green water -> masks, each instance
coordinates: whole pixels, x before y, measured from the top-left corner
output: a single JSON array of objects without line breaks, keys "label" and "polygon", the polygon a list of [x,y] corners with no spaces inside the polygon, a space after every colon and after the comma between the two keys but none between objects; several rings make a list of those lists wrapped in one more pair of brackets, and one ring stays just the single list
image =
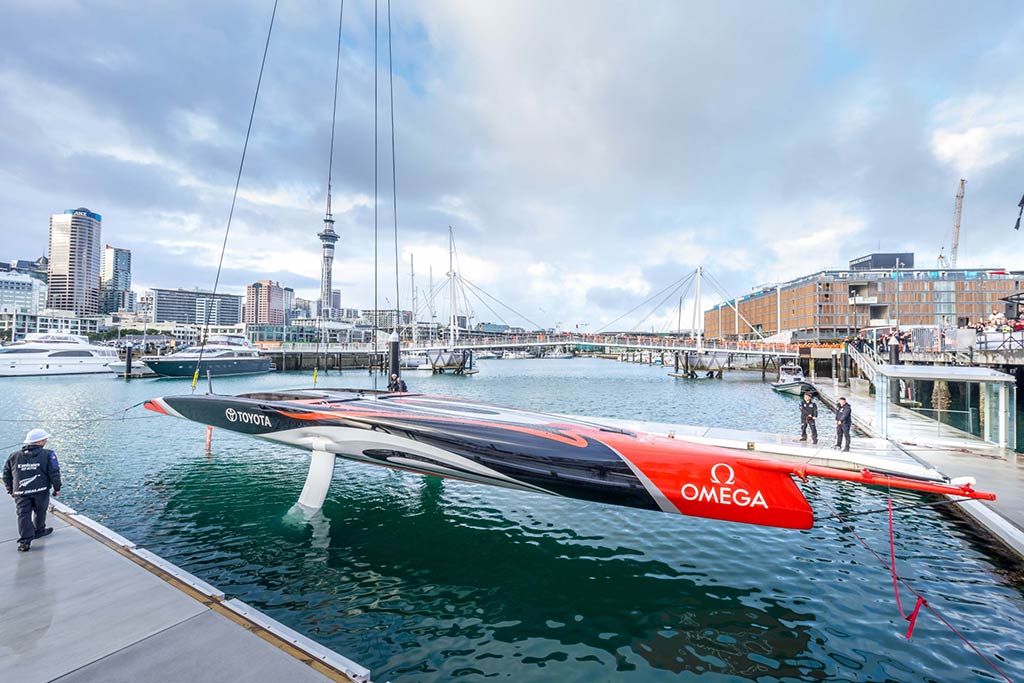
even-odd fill
[{"label": "green water", "polygon": [[[301,632],[370,668],[376,681],[789,681],[855,680],[924,681],[996,680],[984,663],[934,617],[924,611],[911,641],[895,605],[890,574],[846,531],[830,519],[805,532],[752,527],[553,498],[339,462],[323,514],[310,521],[288,514],[303,484],[309,457],[301,452],[218,430],[210,457],[204,453],[204,427],[134,409],[123,422],[94,419],[154,396],[189,392],[187,381],[124,380],[85,377],[2,379],[0,444],[14,444],[35,421],[52,430],[65,473],[65,502]],[[723,382],[674,380],[663,369],[590,359],[483,361],[479,375],[466,378],[409,375],[410,388],[539,410],[789,432],[797,425],[797,399],[775,395],[757,374],[729,375]],[[1024,592],[1017,565],[964,523],[931,508],[898,513],[896,535],[901,573],[1013,678],[1024,678]],[[844,512],[885,506],[881,492],[819,484],[807,493],[818,511],[823,497]],[[309,386],[308,372],[217,380],[218,393]],[[885,517],[856,517],[857,532],[884,554],[888,548]],[[321,386],[371,386],[365,371],[321,377]],[[921,500],[905,494],[896,503]]]}]

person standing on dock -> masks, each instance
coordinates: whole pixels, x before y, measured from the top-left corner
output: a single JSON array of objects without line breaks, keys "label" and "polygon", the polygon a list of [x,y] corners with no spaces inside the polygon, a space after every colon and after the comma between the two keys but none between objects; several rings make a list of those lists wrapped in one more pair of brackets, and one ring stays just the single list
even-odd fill
[{"label": "person standing on dock", "polygon": [[62,483],[58,460],[54,452],[43,447],[51,436],[45,429],[38,428],[30,430],[25,438],[23,447],[9,456],[3,468],[2,477],[7,493],[15,499],[18,520],[19,538],[17,549],[20,553],[28,551],[33,540],[49,535],[54,529],[45,526],[51,486],[55,497],[59,495]]},{"label": "person standing on dock", "polygon": [[818,414],[817,405],[813,402],[811,393],[805,393],[802,401],[800,405],[801,421],[801,436],[800,441],[806,441],[808,428],[811,434],[812,444],[817,444],[818,440],[816,421]]},{"label": "person standing on dock", "polygon": [[[850,433],[852,422],[852,408],[847,402],[845,397],[839,397],[836,411],[836,440],[835,449],[840,449],[847,453],[850,449]],[[845,447],[843,447],[844,438],[845,436]]]},{"label": "person standing on dock", "polygon": [[388,391],[393,392],[399,392],[404,393],[409,391],[404,380],[397,374],[392,374],[388,386]]}]

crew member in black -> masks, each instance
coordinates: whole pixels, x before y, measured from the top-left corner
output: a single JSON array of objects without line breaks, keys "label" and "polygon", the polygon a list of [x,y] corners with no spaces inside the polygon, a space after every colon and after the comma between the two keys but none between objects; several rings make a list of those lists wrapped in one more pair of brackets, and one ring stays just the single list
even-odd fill
[{"label": "crew member in black", "polygon": [[810,393],[805,393],[802,401],[800,405],[801,419],[801,436],[800,441],[806,441],[808,428],[811,434],[812,444],[817,444],[818,440],[816,421],[818,414],[817,406],[813,401]]},{"label": "crew member in black", "polygon": [[54,451],[43,448],[51,435],[46,430],[37,428],[29,431],[24,441],[24,446],[10,455],[3,468],[2,478],[6,490],[15,500],[18,519],[19,537],[17,550],[23,552],[28,551],[32,541],[50,534],[54,529],[45,526],[50,490],[52,486],[54,497],[58,496],[61,488],[61,475],[58,461]]},{"label": "crew member in black", "polygon": [[[852,409],[844,397],[840,397],[838,401],[836,412],[836,443],[833,448],[845,451],[850,451],[850,434],[852,419]],[[844,436],[845,438],[845,447],[843,447]]]},{"label": "crew member in black", "polygon": [[392,374],[388,386],[388,391],[393,392],[403,392],[401,393],[409,392],[407,386],[403,379],[397,374]]}]

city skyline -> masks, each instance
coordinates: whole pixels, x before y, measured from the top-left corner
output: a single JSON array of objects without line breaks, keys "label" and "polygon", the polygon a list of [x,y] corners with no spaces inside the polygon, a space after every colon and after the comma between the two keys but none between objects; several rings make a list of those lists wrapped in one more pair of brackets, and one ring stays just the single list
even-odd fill
[{"label": "city skyline", "polygon": [[[882,5],[805,7],[793,14],[729,3],[693,8],[655,3],[625,14],[610,2],[575,5],[412,3],[395,7],[396,125],[400,261],[414,252],[420,281],[448,270],[444,231],[453,224],[465,276],[541,323],[588,321],[592,330],[702,262],[737,297],[762,282],[783,281],[875,251],[914,251],[922,264],[948,249],[958,179],[967,178],[959,264],[1011,268],[1019,234],[1011,228],[1023,186],[1012,172],[1024,158],[1024,103],[1020,81],[1022,11],[1013,3],[991,3],[965,14],[958,4],[909,4],[899,14]],[[13,259],[37,255],[32,227],[57,206],[96,205],[107,219],[107,241],[133,249],[139,290],[167,285],[211,288],[267,16],[226,6],[169,7],[140,4],[118,13],[15,3],[10,18],[23,29],[1,49],[8,59],[0,77],[0,142],[10,163],[0,194],[9,208],[1,224]],[[298,4],[283,11],[275,35],[220,288],[236,294],[258,278],[291,284],[302,298],[319,299],[322,230],[334,47],[333,8]],[[372,308],[372,5],[354,2],[346,9],[333,211],[339,234],[333,279],[349,300]],[[60,55],[44,49],[43,36],[58,10],[84,29]],[[394,269],[383,259],[377,307],[394,291]],[[389,176],[381,189],[381,225],[391,224]],[[402,265],[400,306],[408,302],[408,272]],[[558,26],[574,25],[574,40],[563,41]],[[208,26],[226,41],[193,29]]]}]

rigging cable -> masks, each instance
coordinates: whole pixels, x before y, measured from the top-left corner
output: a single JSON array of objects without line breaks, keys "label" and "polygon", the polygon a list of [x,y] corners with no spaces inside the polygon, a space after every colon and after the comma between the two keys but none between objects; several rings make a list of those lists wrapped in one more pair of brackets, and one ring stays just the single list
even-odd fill
[{"label": "rigging cable", "polygon": [[482,294],[498,304],[502,306],[532,325],[537,329],[543,329],[541,326],[531,320],[521,313],[496,298],[471,281],[462,276],[459,276],[461,281],[470,286],[471,289]]},{"label": "rigging cable", "polygon": [[696,271],[691,271],[686,275],[673,282],[666,287],[660,290],[618,317],[607,323],[594,332],[596,334],[601,333],[612,325],[633,313],[642,306],[649,303],[659,296],[670,290],[678,288],[683,283],[696,275]]},{"label": "rigging cable", "polygon": [[398,230],[397,200],[396,163],[393,80],[392,38],[390,0],[387,0],[387,17],[389,72],[389,85],[391,136],[391,153],[393,201],[394,235],[395,261],[395,312],[394,329],[397,334],[399,327],[400,306],[399,301],[399,253]]},{"label": "rigging cable", "polygon": [[377,391],[377,374],[373,369],[373,365],[378,359],[379,306],[378,301],[378,267],[379,263],[378,254],[378,91],[378,0],[374,0],[374,68],[374,85],[373,89],[374,97],[374,200],[373,204],[374,220],[374,286],[373,343],[373,356],[370,363],[371,373],[373,380],[373,389]]},{"label": "rigging cable", "polygon": [[[650,311],[650,312],[636,323],[633,329],[642,332],[642,326],[663,307],[670,298],[674,298],[676,293],[681,290],[684,284],[688,284],[689,280],[678,285],[665,295]],[[694,305],[695,307],[700,305],[695,297]]]},{"label": "rigging cable", "polygon": [[[333,97],[328,179],[326,205],[326,217],[332,218],[332,195],[333,157],[335,142],[337,101],[340,67],[340,60],[342,41],[342,34],[344,7],[344,0],[340,1],[336,54],[336,64]],[[316,387],[320,358],[319,354],[323,333],[323,316],[324,310],[329,309],[328,302],[321,301],[321,309],[320,314],[317,318],[317,344],[315,354],[315,363],[313,381],[314,388]],[[326,373],[327,364],[326,357],[327,351],[325,346],[324,368]],[[328,292],[328,298],[332,294]]]},{"label": "rigging cable", "polygon": [[[275,0],[269,25],[248,124],[228,217],[216,274],[212,300],[216,297],[233,216],[236,203],[248,145],[249,141],[271,38],[279,0]],[[192,393],[195,392],[202,360],[208,336],[210,321],[210,315],[215,301],[211,300],[210,304],[206,307],[203,337],[192,382]]]}]

